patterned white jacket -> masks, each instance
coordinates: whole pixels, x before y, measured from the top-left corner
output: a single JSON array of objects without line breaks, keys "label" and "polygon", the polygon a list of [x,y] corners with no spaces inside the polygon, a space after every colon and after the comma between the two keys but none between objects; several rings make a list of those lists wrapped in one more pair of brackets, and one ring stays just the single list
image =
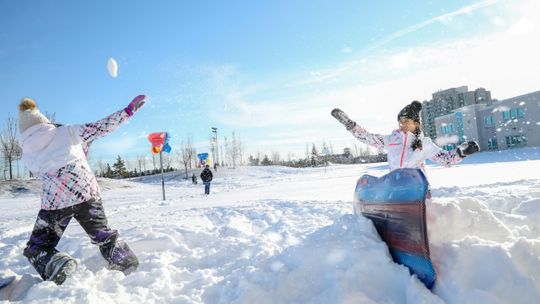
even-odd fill
[{"label": "patterned white jacket", "polygon": [[100,199],[100,193],[97,181],[86,159],[86,154],[89,144],[94,140],[101,137],[114,130],[129,117],[125,110],[120,110],[94,123],[78,125],[66,125],[58,127],[51,124],[37,124],[27,129],[21,134],[20,141],[23,153],[22,160],[28,169],[42,180],[42,196],[41,208],[47,210],[55,210],[68,207],[94,199]]},{"label": "patterned white jacket", "polygon": [[450,166],[459,162],[463,159],[458,155],[457,148],[451,151],[447,151],[437,146],[429,137],[424,137],[421,133],[420,138],[422,142],[422,148],[414,150],[411,145],[416,136],[410,132],[405,133],[399,130],[395,130],[389,135],[383,135],[368,133],[362,126],[357,125],[349,131],[358,139],[362,142],[368,145],[376,148],[380,150],[385,149],[388,154],[388,162],[391,171],[398,168],[418,168],[425,171],[424,165],[427,158],[444,166]]}]

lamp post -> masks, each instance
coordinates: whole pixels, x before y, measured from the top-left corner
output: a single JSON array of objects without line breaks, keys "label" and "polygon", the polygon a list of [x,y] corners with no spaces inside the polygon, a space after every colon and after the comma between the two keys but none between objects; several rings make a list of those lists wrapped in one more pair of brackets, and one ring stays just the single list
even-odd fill
[{"label": "lamp post", "polygon": [[[214,162],[215,164],[219,164],[219,149],[217,135],[217,129],[216,127],[212,127],[212,132],[214,133],[215,149]],[[215,166],[215,170],[217,170],[217,166]]]}]

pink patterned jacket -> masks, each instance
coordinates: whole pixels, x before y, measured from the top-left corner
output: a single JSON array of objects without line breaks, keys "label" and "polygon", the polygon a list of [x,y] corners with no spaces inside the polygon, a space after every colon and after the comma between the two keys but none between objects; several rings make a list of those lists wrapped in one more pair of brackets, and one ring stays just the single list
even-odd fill
[{"label": "pink patterned jacket", "polygon": [[362,127],[357,125],[349,131],[358,139],[362,142],[368,145],[376,148],[380,150],[385,149],[388,153],[388,162],[391,170],[399,168],[418,168],[424,170],[424,165],[426,158],[445,166],[450,166],[459,162],[463,159],[458,154],[456,149],[449,151],[440,148],[428,137],[420,136],[422,143],[422,149],[413,150],[411,145],[415,138],[414,134],[410,132],[405,133],[399,130],[395,130],[389,135],[382,135],[369,133]]},{"label": "pink patterned jacket", "polygon": [[67,125],[56,127],[51,124],[40,124],[32,126],[22,133],[20,140],[23,153],[22,160],[29,170],[42,179],[42,196],[41,208],[47,210],[55,210],[68,207],[94,199],[100,199],[100,191],[95,177],[86,159],[86,154],[89,143],[113,131],[129,117],[125,110],[120,110],[94,123],[79,125]]}]

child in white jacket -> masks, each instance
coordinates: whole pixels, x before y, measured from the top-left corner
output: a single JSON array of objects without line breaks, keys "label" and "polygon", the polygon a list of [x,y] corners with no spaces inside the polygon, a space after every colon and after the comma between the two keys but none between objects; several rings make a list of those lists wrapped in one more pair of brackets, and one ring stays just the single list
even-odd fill
[{"label": "child in white jacket", "polygon": [[348,117],[343,111],[336,109],[332,110],[332,115],[342,123],[357,139],[366,144],[381,150],[385,149],[387,152],[388,163],[391,171],[398,168],[418,168],[425,172],[424,163],[427,158],[442,165],[449,166],[458,163],[465,157],[480,150],[477,143],[473,141],[465,142],[452,151],[447,151],[439,147],[428,137],[424,137],[421,131],[420,118],[420,112],[422,108],[422,104],[418,101],[414,101],[402,109],[397,116],[399,124],[399,128],[395,130],[389,135],[384,135],[369,133],[362,127]]},{"label": "child in white jacket", "polygon": [[109,262],[110,268],[128,273],[138,267],[138,259],[125,242],[118,239],[118,231],[109,228],[102,204],[99,187],[86,159],[87,150],[90,143],[112,131],[134,114],[145,102],[145,95],[139,95],[124,109],[120,110],[97,122],[79,125],[54,125],[38,110],[34,101],[28,98],[23,99],[19,107],[19,120],[20,142],[22,150],[22,161],[30,171],[42,180],[41,208],[30,238],[24,250],[24,254],[42,278],[60,284],[76,269],[76,261],[66,253],[60,252],[55,248],[71,219],[75,218],[90,237],[93,243],[98,245],[102,255]]}]

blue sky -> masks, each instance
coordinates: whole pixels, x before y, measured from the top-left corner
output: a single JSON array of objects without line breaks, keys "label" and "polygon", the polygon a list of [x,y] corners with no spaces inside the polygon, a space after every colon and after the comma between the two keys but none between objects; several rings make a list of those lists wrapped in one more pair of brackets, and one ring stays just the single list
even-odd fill
[{"label": "blue sky", "polygon": [[[539,5],[532,0],[498,1],[226,1],[219,2],[181,1],[17,1],[0,0],[0,83],[1,119],[14,114],[20,97],[27,96],[36,99],[41,110],[56,114],[56,119],[63,123],[91,122],[127,105],[132,97],[144,92],[149,98],[148,103],[128,124],[95,144],[92,151],[92,159],[110,160],[119,154],[126,158],[149,154],[150,149],[145,137],[148,133],[162,130],[171,132],[173,151],[188,136],[192,136],[199,152],[207,152],[209,148],[210,127],[217,127],[220,137],[236,132],[244,142],[247,153],[279,151],[284,159],[289,154],[303,158],[306,143],[330,142],[337,151],[355,142],[328,114],[333,107],[341,107],[370,131],[388,133],[395,127],[395,114],[413,99],[426,100],[437,90],[466,85],[471,89],[484,87],[492,91],[493,97],[501,99],[539,90],[538,75],[540,71],[539,52]],[[107,61],[111,56],[119,63],[118,77],[114,78],[107,73]]]}]

